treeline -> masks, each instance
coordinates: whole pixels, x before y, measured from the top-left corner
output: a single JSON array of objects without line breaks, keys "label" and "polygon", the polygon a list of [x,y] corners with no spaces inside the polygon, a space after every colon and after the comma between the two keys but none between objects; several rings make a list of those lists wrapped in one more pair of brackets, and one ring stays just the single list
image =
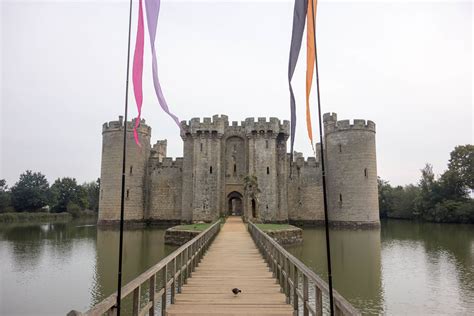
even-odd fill
[{"label": "treeline", "polygon": [[378,179],[379,200],[380,218],[416,219],[433,222],[458,223],[474,223],[474,201],[471,196],[474,189],[474,145],[466,145],[458,146],[451,152],[447,170],[437,178],[433,172],[432,166],[428,163],[421,171],[421,178],[416,185],[399,186],[393,187],[386,180]]},{"label": "treeline", "polygon": [[42,212],[61,213],[66,212],[70,213],[74,216],[85,210],[98,211],[100,183],[100,179],[94,182],[85,183],[81,185],[77,183],[76,179],[67,177],[59,178],[50,186],[45,176],[39,172],[33,172],[28,169],[25,173],[21,174],[18,182],[10,188],[6,184],[5,179],[0,179],[0,213],[25,212]]}]

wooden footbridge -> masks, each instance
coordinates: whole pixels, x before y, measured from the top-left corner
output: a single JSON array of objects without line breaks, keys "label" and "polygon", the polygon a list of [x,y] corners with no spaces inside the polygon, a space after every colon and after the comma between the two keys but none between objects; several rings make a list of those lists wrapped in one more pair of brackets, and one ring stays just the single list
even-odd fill
[{"label": "wooden footbridge", "polygon": [[[328,313],[329,305],[327,284],[300,261],[290,254],[252,223],[244,224],[240,217],[229,217],[223,226],[219,221],[191,240],[122,288],[123,314],[130,315],[291,315],[321,315]],[[115,315],[116,293],[114,293],[85,313],[73,311],[67,315]],[[361,315],[358,311],[334,290],[334,300],[336,315]],[[231,292],[234,287],[243,291],[236,296]]]}]

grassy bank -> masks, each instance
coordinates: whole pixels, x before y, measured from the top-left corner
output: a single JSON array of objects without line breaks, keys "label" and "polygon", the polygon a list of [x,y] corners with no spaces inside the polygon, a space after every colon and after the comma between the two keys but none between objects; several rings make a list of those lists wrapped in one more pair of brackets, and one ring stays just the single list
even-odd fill
[{"label": "grassy bank", "polygon": [[203,231],[212,225],[212,223],[199,223],[197,224],[181,225],[173,227],[173,229],[180,230],[200,231]]},{"label": "grassy bank", "polygon": [[295,228],[296,227],[288,224],[256,224],[257,227],[264,231],[274,231],[285,230],[293,228]]},{"label": "grassy bank", "polygon": [[[72,220],[73,216],[69,213],[66,212],[62,213],[56,213],[36,212],[32,213],[26,212],[16,212],[14,213],[0,213],[0,223],[12,223],[35,222],[66,222]],[[96,216],[94,213],[86,212],[81,212],[73,218],[93,218]]]}]

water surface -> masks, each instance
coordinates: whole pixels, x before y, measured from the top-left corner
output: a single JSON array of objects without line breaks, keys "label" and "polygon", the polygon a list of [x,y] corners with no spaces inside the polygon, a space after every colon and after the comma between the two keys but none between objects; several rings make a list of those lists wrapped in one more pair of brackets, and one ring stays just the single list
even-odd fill
[{"label": "water surface", "polygon": [[[391,220],[382,223],[381,230],[332,230],[331,234],[334,284],[338,291],[365,314],[416,315],[465,315],[474,310],[474,225],[426,224]],[[114,292],[116,287],[118,231],[97,229],[95,225],[72,222],[56,224],[0,225],[0,315],[64,315],[72,309],[83,311]],[[163,245],[164,229],[158,228],[126,230],[124,249],[124,282],[128,282],[176,248]],[[304,244],[287,248],[319,274],[326,277],[326,265],[324,232],[322,228],[304,229]]]},{"label": "water surface", "polygon": [[[365,314],[416,315],[466,315],[474,310],[474,225],[462,225],[419,223],[407,221],[388,220],[382,222],[381,230],[331,230],[331,249],[333,280],[335,289]],[[304,241],[302,245],[287,247],[290,252],[300,259],[318,274],[327,278],[327,270],[324,229],[320,228],[304,229]]]},{"label": "water surface", "polygon": [[[116,290],[117,280],[118,231],[97,229],[96,225],[70,222],[69,223],[30,225],[0,225],[0,315],[64,315],[72,309],[84,311],[111,294]],[[177,248],[164,245],[164,229],[160,228],[125,230],[124,238],[123,284],[131,280]]]}]

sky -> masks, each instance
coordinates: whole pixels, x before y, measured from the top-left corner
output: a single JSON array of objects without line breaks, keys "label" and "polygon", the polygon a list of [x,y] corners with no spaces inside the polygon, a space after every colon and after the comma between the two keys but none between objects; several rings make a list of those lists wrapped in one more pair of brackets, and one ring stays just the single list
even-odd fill
[{"label": "sky", "polygon": [[[473,5],[471,1],[341,1],[319,0],[317,17],[317,36],[322,112],[337,112],[339,119],[370,119],[376,123],[378,175],[396,186],[417,182],[424,164],[430,162],[438,175],[446,169],[450,151],[457,145],[473,144]],[[41,171],[52,182],[59,177],[75,177],[80,183],[95,180],[100,174],[102,124],[123,114],[126,72],[128,17],[128,0],[82,1],[0,0],[0,61],[0,175],[11,187],[25,170]],[[159,74],[164,94],[171,108],[181,120],[227,113],[229,120],[243,120],[247,117],[276,117],[290,119],[287,74],[293,7],[293,1],[179,1],[163,0],[156,39]],[[147,36],[145,42],[144,99],[143,116],[152,128],[152,143],[159,139],[168,139],[168,156],[182,156],[182,143],[177,126],[159,107],[152,87],[150,45]],[[306,48],[304,42],[292,84],[296,94],[298,120],[295,149],[311,156],[311,148],[306,132],[304,107]],[[136,29],[137,0],[133,1],[132,48]],[[318,124],[315,93],[311,100],[313,125]],[[129,96],[129,117],[137,114],[132,92]]]}]

